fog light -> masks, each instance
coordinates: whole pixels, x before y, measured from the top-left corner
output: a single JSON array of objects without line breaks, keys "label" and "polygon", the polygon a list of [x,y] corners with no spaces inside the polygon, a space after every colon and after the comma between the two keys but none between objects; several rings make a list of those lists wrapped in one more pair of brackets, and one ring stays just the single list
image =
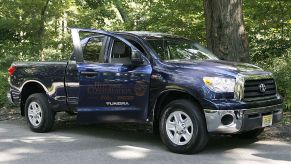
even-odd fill
[{"label": "fog light", "polygon": [[224,125],[231,125],[229,124],[233,123],[234,118],[233,117],[231,114],[228,114],[224,115],[221,119],[221,123]]}]

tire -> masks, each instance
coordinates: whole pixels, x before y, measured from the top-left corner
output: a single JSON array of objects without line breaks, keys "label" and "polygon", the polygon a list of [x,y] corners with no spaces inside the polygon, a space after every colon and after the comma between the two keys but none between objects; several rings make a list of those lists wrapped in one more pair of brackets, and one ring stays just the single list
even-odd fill
[{"label": "tire", "polygon": [[[201,110],[197,105],[193,103],[188,100],[182,99],[178,99],[180,100],[175,100],[169,103],[164,109],[160,120],[159,127],[160,136],[163,142],[167,147],[171,151],[175,153],[186,154],[191,154],[199,152],[204,149],[207,144],[208,140],[208,135],[206,123],[204,115]],[[181,120],[175,119],[180,116]]]},{"label": "tire", "polygon": [[243,139],[253,139],[258,137],[264,130],[264,128],[258,128],[260,129],[255,129],[253,130],[240,133],[232,135],[234,137],[242,138]]},{"label": "tire", "polygon": [[25,105],[25,116],[27,120],[29,126],[32,131],[42,133],[46,132],[51,131],[52,127],[53,127],[55,115],[53,111],[50,109],[46,94],[42,93],[37,93],[30,95],[27,99]]}]

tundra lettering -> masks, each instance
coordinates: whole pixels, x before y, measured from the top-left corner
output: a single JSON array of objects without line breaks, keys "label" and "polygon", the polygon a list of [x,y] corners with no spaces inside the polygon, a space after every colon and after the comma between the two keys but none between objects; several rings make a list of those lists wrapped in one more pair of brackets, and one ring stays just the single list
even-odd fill
[{"label": "tundra lettering", "polygon": [[126,106],[130,104],[127,102],[106,102],[106,105],[111,106],[115,106],[116,105],[121,106],[123,105]]}]

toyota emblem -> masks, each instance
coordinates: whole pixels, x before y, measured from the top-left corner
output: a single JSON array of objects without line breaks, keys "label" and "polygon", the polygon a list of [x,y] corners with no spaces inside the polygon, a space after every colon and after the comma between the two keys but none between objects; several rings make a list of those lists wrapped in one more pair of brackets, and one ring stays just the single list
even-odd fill
[{"label": "toyota emblem", "polygon": [[264,93],[266,90],[266,85],[262,83],[262,84],[259,85],[259,88],[260,92]]}]

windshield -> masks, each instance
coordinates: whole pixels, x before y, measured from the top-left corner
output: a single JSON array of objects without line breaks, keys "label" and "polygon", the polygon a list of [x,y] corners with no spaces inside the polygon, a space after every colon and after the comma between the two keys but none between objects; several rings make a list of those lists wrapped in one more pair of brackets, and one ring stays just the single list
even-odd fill
[{"label": "windshield", "polygon": [[148,42],[156,52],[160,58],[160,59],[165,60],[218,60],[218,56],[217,58],[212,52],[208,50],[203,46],[196,42],[187,39],[181,38],[167,37],[169,38],[163,37],[161,38],[156,38],[146,39]]}]

